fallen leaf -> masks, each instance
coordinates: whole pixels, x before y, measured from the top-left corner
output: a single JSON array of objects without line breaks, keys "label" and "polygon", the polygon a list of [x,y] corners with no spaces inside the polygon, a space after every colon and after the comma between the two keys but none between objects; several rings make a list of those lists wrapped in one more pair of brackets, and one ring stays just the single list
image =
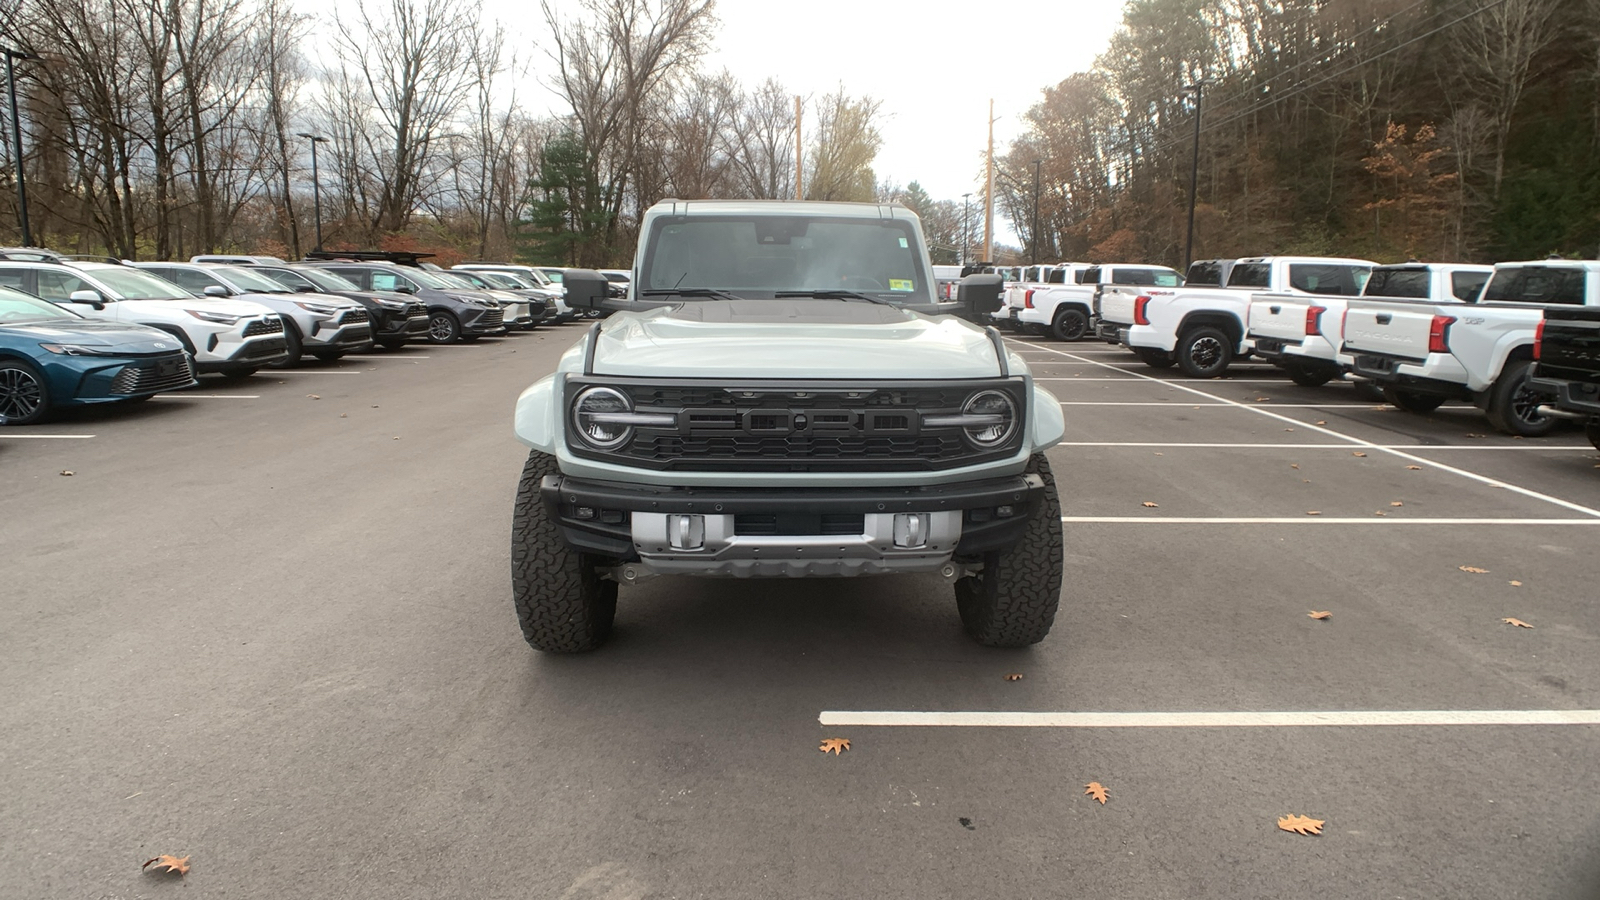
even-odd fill
[{"label": "fallen leaf", "polygon": [[1382,511],[1375,511],[1373,515],[1380,517],[1386,517],[1386,513]]},{"label": "fallen leaf", "polygon": [[400,438],[399,436],[395,436],[391,439],[395,440],[399,440]]},{"label": "fallen leaf", "polygon": [[842,752],[850,749],[850,739],[832,738],[822,740],[819,750],[825,753],[831,752],[837,755],[842,755]]},{"label": "fallen leaf", "polygon": [[1317,820],[1301,815],[1292,814],[1278,819],[1278,827],[1282,830],[1303,835],[1321,835],[1321,827],[1325,824],[1325,820]]},{"label": "fallen leaf", "polygon": [[1471,438],[1482,438],[1486,435],[1479,433],[1467,433],[1464,437]]},{"label": "fallen leaf", "polygon": [[1534,626],[1514,617],[1502,618],[1503,623],[1517,627],[1532,629]]},{"label": "fallen leaf", "polygon": [[1414,471],[1421,470],[1422,467],[1415,465],[1407,465],[1405,469]]},{"label": "fallen leaf", "polygon": [[381,408],[377,405],[372,405],[371,408]]},{"label": "fallen leaf", "polygon": [[1471,574],[1488,574],[1489,570],[1474,566],[1463,565],[1458,567],[1459,570]]},{"label": "fallen leaf", "polygon": [[1519,587],[1523,585],[1522,581],[1516,580],[1512,580],[1507,583],[1510,585]]},{"label": "fallen leaf", "polygon": [[347,418],[347,414],[345,413],[341,413],[340,416],[342,418]]},{"label": "fallen leaf", "polygon": [[1403,507],[1403,501],[1393,501],[1388,504],[1392,507]]},{"label": "fallen leaf", "polygon": [[1013,673],[1005,675],[1005,679],[1009,682],[1021,681],[1023,677],[1021,674]]},{"label": "fallen leaf", "polygon": [[1160,452],[1155,452],[1154,455],[1159,456],[1164,456],[1164,453]]},{"label": "fallen leaf", "polygon": [[1354,451],[1353,454],[1356,457],[1366,457],[1367,453],[1360,451]]},{"label": "fallen leaf", "polygon": [[168,872],[177,872],[181,877],[186,875],[190,868],[188,856],[181,858],[168,855],[162,855],[146,861],[140,868],[144,869],[154,865],[157,870],[164,870]]},{"label": "fallen leaf", "polygon": [[1255,402],[1265,402],[1271,399],[1268,397],[1262,396],[1255,398]]},{"label": "fallen leaf", "polygon": [[1092,781],[1086,785],[1085,794],[1094,798],[1102,805],[1106,804],[1108,797],[1108,793],[1106,788],[1098,782]]},{"label": "fallen leaf", "polygon": [[1300,468],[1298,464],[1290,464],[1292,469],[1298,470]]},{"label": "fallen leaf", "polygon": [[1321,515],[1321,510],[1312,510],[1306,512],[1306,515],[1311,516],[1317,516]]},{"label": "fallen leaf", "polygon": [[75,473],[71,470],[62,470],[60,473],[61,476],[74,476]]},{"label": "fallen leaf", "polygon": [[1313,424],[1320,426],[1324,426],[1327,424],[1325,420],[1318,420]]},{"label": "fallen leaf", "polygon": [[1285,428],[1284,431],[1287,432],[1292,432],[1295,430],[1292,428]]},{"label": "fallen leaf", "polygon": [[1308,616],[1316,620],[1327,620],[1331,618],[1331,611],[1314,611],[1308,612]]},{"label": "fallen leaf", "polygon": [[1148,501],[1144,501],[1142,504],[1143,507],[1148,508],[1158,508],[1158,504],[1154,502]]},{"label": "fallen leaf", "polygon": [[321,399],[319,395],[311,394],[305,395],[310,399],[317,400]]}]

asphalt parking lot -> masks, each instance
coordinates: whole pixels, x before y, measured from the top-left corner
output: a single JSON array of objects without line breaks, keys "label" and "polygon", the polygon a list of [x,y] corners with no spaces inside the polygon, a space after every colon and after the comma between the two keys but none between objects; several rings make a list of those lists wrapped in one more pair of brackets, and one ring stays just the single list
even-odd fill
[{"label": "asphalt parking lot", "polygon": [[[524,450],[510,435],[513,399],[582,334],[573,325],[464,346],[419,346],[230,383],[209,375],[190,393],[0,432],[5,627],[0,630],[3,897],[591,898],[1140,897],[1600,898],[1600,724],[1473,724],[1475,711],[1547,712],[1600,709],[1600,455],[1575,430],[1515,441],[1457,405],[1423,418],[1384,408],[1342,385],[1302,389],[1258,362],[1204,384],[1145,368],[1124,351],[1094,343],[1010,342],[1065,405],[1067,441],[1050,452],[1067,518],[1065,595],[1052,637],[1026,652],[982,649],[963,638],[949,586],[935,578],[775,582],[651,581],[622,591],[613,643],[588,656],[544,657],[523,644],[508,598],[508,517]],[[1258,713],[1430,711],[1451,724],[1287,724]],[[955,712],[1056,713],[1041,720],[999,715],[995,726],[851,724]],[[194,864],[184,882],[139,872],[144,859],[170,852]],[[1321,837],[1290,835],[1275,824],[1290,813],[1325,821]],[[852,741],[843,756],[817,752],[831,736]],[[1105,806],[1083,794],[1090,780],[1109,789]]]}]

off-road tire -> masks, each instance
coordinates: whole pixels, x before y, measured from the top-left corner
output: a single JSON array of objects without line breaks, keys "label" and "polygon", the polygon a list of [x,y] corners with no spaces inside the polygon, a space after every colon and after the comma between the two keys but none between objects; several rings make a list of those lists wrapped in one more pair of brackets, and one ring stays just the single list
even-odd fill
[{"label": "off-road tire", "polygon": [[1083,311],[1073,308],[1061,308],[1056,314],[1050,327],[1050,336],[1059,341],[1075,341],[1081,339],[1089,330],[1089,318]]},{"label": "off-road tire", "polygon": [[1175,364],[1176,360],[1172,353],[1154,348],[1139,347],[1132,349],[1136,356],[1146,365],[1152,368],[1161,369],[1169,368]]},{"label": "off-road tire", "polygon": [[599,560],[570,547],[550,517],[538,490],[542,477],[558,473],[555,457],[532,451],[525,465],[515,501],[511,542],[511,573],[513,602],[524,637],[536,649],[557,654],[590,651],[602,645],[609,636],[615,616],[618,584],[601,578],[595,569]]},{"label": "off-road tire", "polygon": [[346,351],[340,350],[335,351],[313,351],[311,355],[318,360],[324,363],[330,363],[335,362],[345,356]]},{"label": "off-road tire", "polygon": [[29,425],[41,422],[49,415],[50,409],[49,387],[43,375],[31,364],[15,359],[0,360],[0,415],[8,425]]},{"label": "off-road tire", "polygon": [[1234,356],[1235,343],[1221,330],[1212,326],[1199,326],[1191,329],[1180,335],[1175,354],[1179,369],[1188,377],[1206,379],[1219,377],[1225,373]]},{"label": "off-road tire", "polygon": [[380,339],[375,342],[383,348],[390,351],[402,349],[407,344],[407,339],[402,338],[398,339]]},{"label": "off-road tire", "polygon": [[1305,387],[1320,387],[1333,379],[1334,373],[1325,369],[1313,369],[1294,366],[1296,367],[1286,367],[1285,370],[1294,384]]},{"label": "off-road tire", "polygon": [[282,369],[291,368],[298,365],[304,353],[303,343],[297,327],[287,316],[283,316],[283,335],[288,353],[285,358],[268,364],[269,368]]},{"label": "off-road tire", "polygon": [[1445,396],[1405,390],[1386,385],[1382,390],[1383,399],[1391,405],[1408,412],[1416,414],[1427,414],[1432,412],[1445,402]]},{"label": "off-road tire", "polygon": [[1585,432],[1586,436],[1597,450],[1600,450],[1600,416],[1596,416],[1588,419],[1585,425]]},{"label": "off-road tire", "polygon": [[954,584],[958,610],[966,632],[981,645],[1006,648],[1025,647],[1041,641],[1051,629],[1060,601],[1064,549],[1059,499],[1050,466],[1043,454],[1034,454],[1024,472],[1041,476],[1044,482],[1044,496],[1029,521],[1021,541],[1008,551],[985,555],[983,573],[960,579]]},{"label": "off-road tire", "polygon": [[230,380],[241,379],[252,376],[257,372],[259,367],[247,365],[241,366],[232,366],[226,367],[220,370],[220,374],[225,378]]},{"label": "off-road tire", "polygon": [[428,342],[436,344],[447,344],[456,342],[461,336],[461,325],[458,317],[447,310],[435,310],[430,312],[429,319]]},{"label": "off-road tire", "polygon": [[1542,399],[1528,389],[1527,383],[1532,375],[1533,361],[1524,359],[1506,362],[1500,376],[1490,388],[1485,413],[1491,425],[1506,434],[1528,437],[1547,435],[1555,426],[1557,421],[1553,416],[1539,414],[1536,410]]}]

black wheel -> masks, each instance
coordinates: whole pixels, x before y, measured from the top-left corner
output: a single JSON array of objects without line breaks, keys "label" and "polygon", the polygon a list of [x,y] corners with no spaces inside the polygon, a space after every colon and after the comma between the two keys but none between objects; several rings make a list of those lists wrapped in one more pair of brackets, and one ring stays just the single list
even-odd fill
[{"label": "black wheel", "polygon": [[292,320],[286,317],[282,317],[284,328],[283,333],[288,354],[284,359],[267,364],[272,368],[290,368],[298,365],[304,352],[303,343],[297,327]]},{"label": "black wheel", "polygon": [[405,338],[387,338],[376,340],[377,344],[387,350],[398,350],[404,347],[407,342]]},{"label": "black wheel", "polygon": [[30,365],[19,360],[0,360],[0,420],[9,425],[26,425],[35,424],[43,420],[49,412],[49,392],[43,376]]},{"label": "black wheel", "polygon": [[220,373],[224,378],[231,379],[240,379],[252,376],[257,372],[259,367],[253,366],[231,366],[222,369]]},{"label": "black wheel", "polygon": [[1187,375],[1194,378],[1215,378],[1225,373],[1234,356],[1234,342],[1221,330],[1212,326],[1200,326],[1184,333],[1180,338],[1175,353],[1179,368]]},{"label": "black wheel", "polygon": [[1541,436],[1550,432],[1556,424],[1555,417],[1542,414],[1537,409],[1544,399],[1529,388],[1527,382],[1532,377],[1532,360],[1517,360],[1506,363],[1500,376],[1490,388],[1486,414],[1492,426],[1505,433],[1527,437]]},{"label": "black wheel", "polygon": [[1595,448],[1600,451],[1600,416],[1588,418],[1585,427],[1585,434]]},{"label": "black wheel", "polygon": [[1298,367],[1289,367],[1285,369],[1293,383],[1300,386],[1315,387],[1328,383],[1333,377],[1333,372],[1323,369],[1310,369]]},{"label": "black wheel", "polygon": [[1158,369],[1170,368],[1176,361],[1172,353],[1153,348],[1140,347],[1132,349],[1140,360],[1150,367]]},{"label": "black wheel", "polygon": [[590,651],[602,645],[610,634],[615,614],[618,583],[602,579],[595,568],[602,560],[572,549],[563,539],[539,495],[539,484],[544,476],[558,473],[555,457],[534,451],[529,456],[521,476],[514,510],[511,548],[513,601],[524,637],[532,647],[546,652],[567,653]]},{"label": "black wheel", "polygon": [[1080,310],[1075,308],[1062,308],[1056,313],[1050,328],[1050,335],[1060,341],[1075,341],[1081,339],[1087,331],[1089,326],[1088,316]]},{"label": "black wheel", "polygon": [[1416,392],[1385,386],[1382,390],[1383,399],[1390,404],[1405,411],[1417,414],[1424,414],[1432,412],[1442,405],[1446,398],[1440,395]]},{"label": "black wheel", "polygon": [[1049,633],[1059,606],[1064,552],[1059,500],[1050,466],[1043,454],[1034,454],[1024,472],[1041,476],[1045,487],[1044,498],[1030,520],[1021,542],[1006,552],[985,555],[983,572],[960,579],[955,585],[958,610],[966,632],[981,645],[996,647],[1023,647],[1039,642]]},{"label": "black wheel", "polygon": [[442,344],[454,343],[461,338],[461,326],[458,318],[452,313],[446,310],[437,310],[430,312],[428,332],[428,339],[431,343]]},{"label": "black wheel", "polygon": [[328,351],[313,351],[312,355],[321,362],[328,363],[336,362],[346,355],[346,351]]}]

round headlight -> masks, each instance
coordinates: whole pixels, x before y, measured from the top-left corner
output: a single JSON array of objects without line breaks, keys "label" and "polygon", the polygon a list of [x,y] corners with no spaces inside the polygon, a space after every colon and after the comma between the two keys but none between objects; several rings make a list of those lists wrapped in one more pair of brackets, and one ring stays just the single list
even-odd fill
[{"label": "round headlight", "polygon": [[1013,434],[1017,426],[1016,406],[1010,396],[1001,391],[987,390],[976,393],[968,399],[962,410],[964,416],[982,420],[980,424],[969,425],[964,430],[967,437],[972,443],[982,448],[993,448],[1004,444]]},{"label": "round headlight", "polygon": [[613,450],[625,444],[632,435],[633,429],[631,425],[615,421],[614,416],[631,412],[633,407],[627,396],[618,390],[607,387],[591,387],[584,390],[578,395],[573,408],[573,423],[577,433],[586,444],[601,450]]}]

